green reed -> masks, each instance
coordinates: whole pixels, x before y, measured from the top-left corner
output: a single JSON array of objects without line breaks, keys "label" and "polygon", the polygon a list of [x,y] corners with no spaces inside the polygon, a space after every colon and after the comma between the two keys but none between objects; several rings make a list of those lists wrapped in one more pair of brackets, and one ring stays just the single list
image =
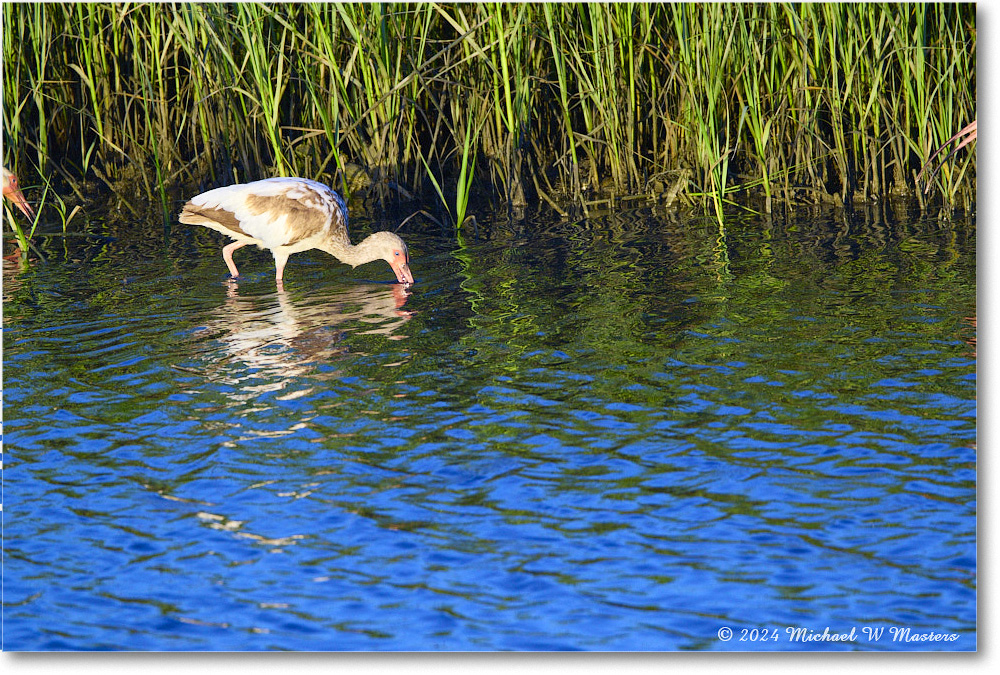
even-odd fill
[{"label": "green reed", "polygon": [[929,197],[915,191],[915,174],[939,145],[976,116],[976,5],[936,4],[651,4],[640,3],[326,4],[8,4],[3,7],[4,160],[22,171],[57,175],[79,193],[78,184],[99,178],[140,211],[128,190],[167,209],[169,191],[280,174],[300,174],[368,192],[385,208],[415,197],[435,200],[455,223],[476,200],[549,204],[560,212],[598,196],[661,195],[677,183],[689,202],[702,203],[721,218],[733,201],[769,211],[808,202],[844,203],[907,196],[921,203],[973,208],[976,200],[975,146],[964,149],[937,171]]}]

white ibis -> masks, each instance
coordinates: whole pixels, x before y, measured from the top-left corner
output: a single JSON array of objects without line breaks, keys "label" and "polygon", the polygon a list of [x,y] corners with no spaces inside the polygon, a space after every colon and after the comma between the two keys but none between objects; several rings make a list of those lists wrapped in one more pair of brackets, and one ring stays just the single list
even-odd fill
[{"label": "white ibis", "polygon": [[34,213],[21,191],[19,187],[17,177],[10,171],[2,166],[2,194],[4,198],[9,199],[31,220],[34,221]]},{"label": "white ibis", "polygon": [[223,248],[223,257],[233,277],[240,276],[231,254],[242,247],[252,243],[272,251],[275,262],[277,284],[281,287],[284,267],[290,254],[312,249],[322,250],[353,267],[376,260],[385,260],[392,268],[399,283],[412,284],[414,280],[410,271],[407,246],[396,234],[386,231],[376,232],[356,245],[352,245],[349,236],[347,207],[340,195],[325,185],[308,179],[279,177],[214,189],[195,196],[185,204],[179,218],[180,223],[200,225],[216,230],[235,240]]}]

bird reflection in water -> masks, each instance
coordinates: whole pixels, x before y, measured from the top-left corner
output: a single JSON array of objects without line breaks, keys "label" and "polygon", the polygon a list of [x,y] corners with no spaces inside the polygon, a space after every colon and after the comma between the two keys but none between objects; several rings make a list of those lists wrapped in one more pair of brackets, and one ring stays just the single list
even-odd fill
[{"label": "bird reflection in water", "polygon": [[[240,296],[237,283],[228,281],[226,302],[198,332],[202,336],[214,336],[213,343],[222,345],[221,358],[212,357],[211,372],[200,373],[239,390],[232,397],[238,400],[248,400],[267,392],[284,391],[279,398],[297,398],[311,394],[321,365],[333,363],[349,351],[344,339],[350,334],[381,334],[394,341],[408,337],[398,332],[413,314],[403,308],[410,294],[407,288],[398,284],[364,284],[296,297],[282,291],[261,296]],[[322,370],[322,377],[338,377],[337,371]]]},{"label": "bird reflection in water", "polygon": [[21,287],[22,281],[17,277],[28,268],[21,256],[18,248],[16,256],[3,256],[1,261],[2,263],[2,301],[5,305],[15,297],[15,292]]}]

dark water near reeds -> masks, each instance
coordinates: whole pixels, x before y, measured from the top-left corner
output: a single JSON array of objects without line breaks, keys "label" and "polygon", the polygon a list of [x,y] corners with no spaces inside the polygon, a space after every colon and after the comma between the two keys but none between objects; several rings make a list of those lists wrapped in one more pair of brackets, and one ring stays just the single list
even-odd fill
[{"label": "dark water near reeds", "polygon": [[[284,294],[276,294],[269,254],[246,248],[236,255],[246,279],[229,286],[215,233],[174,229],[166,247],[160,229],[90,224],[111,239],[38,237],[48,262],[4,269],[3,648],[10,650],[115,649],[170,650],[970,650],[976,648],[976,401],[974,224],[925,222],[891,224],[832,215],[790,223],[735,220],[722,240],[712,221],[693,223],[660,211],[641,210],[587,221],[483,225],[479,241],[417,231],[407,234],[417,285],[404,295],[381,262],[352,270],[315,251],[291,257]],[[856,634],[852,642],[793,642],[788,628]],[[954,641],[901,641],[898,630],[952,636]]]}]

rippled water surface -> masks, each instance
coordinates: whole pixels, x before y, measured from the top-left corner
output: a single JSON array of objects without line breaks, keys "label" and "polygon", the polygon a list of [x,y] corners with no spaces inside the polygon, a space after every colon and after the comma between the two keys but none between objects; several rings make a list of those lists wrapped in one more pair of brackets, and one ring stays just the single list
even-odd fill
[{"label": "rippled water surface", "polygon": [[[216,234],[176,229],[165,237],[113,232],[112,238],[37,238],[48,261],[4,268],[3,643],[4,649],[303,650],[968,650],[976,648],[976,405],[974,224],[891,224],[833,216],[794,223],[730,222],[722,239],[715,224],[643,211],[558,224],[488,222],[460,243],[433,230],[407,233],[417,284],[405,293],[381,262],[352,270],[315,251],[292,257],[278,294],[268,253],[246,249],[236,255],[246,279],[229,285]],[[846,642],[792,640],[789,627],[815,632],[857,633]],[[912,635],[944,634],[947,642],[892,639],[907,627]]]}]

